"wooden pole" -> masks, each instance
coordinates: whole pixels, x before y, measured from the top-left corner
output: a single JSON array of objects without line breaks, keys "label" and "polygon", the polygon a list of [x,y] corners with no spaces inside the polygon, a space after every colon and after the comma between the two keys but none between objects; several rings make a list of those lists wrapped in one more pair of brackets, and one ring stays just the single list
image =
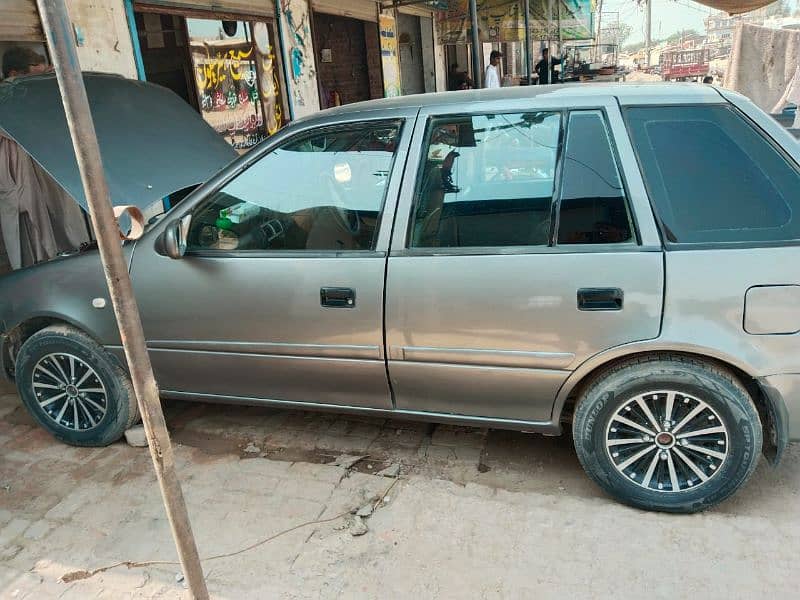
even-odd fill
[{"label": "wooden pole", "polygon": [[173,452],[161,407],[158,390],[147,351],[139,313],[121,244],[118,225],[114,216],[96,134],[81,72],[69,17],[64,0],[37,0],[39,10],[56,73],[91,218],[99,248],[102,264],[145,430],[151,455],[180,560],[192,596],[197,600],[208,600],[208,593],[181,488],[176,472]]}]

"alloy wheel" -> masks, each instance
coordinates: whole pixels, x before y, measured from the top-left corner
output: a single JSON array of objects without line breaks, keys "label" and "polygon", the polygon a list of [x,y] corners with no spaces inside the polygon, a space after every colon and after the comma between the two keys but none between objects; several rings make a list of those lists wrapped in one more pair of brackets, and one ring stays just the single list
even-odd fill
[{"label": "alloy wheel", "polygon": [[32,372],[32,385],[39,406],[48,417],[60,426],[77,431],[87,431],[93,429],[103,420],[108,408],[108,400],[105,386],[93,368],[76,356],[67,353],[48,354],[37,362]]},{"label": "alloy wheel", "polygon": [[678,492],[696,488],[706,483],[718,474],[729,453],[729,438],[725,423],[709,404],[694,396],[671,390],[649,392],[638,395],[623,404],[610,419],[606,431],[606,447],[609,457],[617,470],[627,479],[648,490],[659,492]]}]

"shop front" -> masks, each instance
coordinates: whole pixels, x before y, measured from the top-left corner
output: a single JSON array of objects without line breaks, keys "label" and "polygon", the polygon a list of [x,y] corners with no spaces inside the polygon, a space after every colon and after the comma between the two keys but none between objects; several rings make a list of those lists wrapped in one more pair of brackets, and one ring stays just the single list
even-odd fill
[{"label": "shop front", "polygon": [[274,4],[270,2],[249,2],[242,0],[221,0],[213,2],[214,10],[203,8],[201,3],[188,0],[134,2],[134,16],[145,79],[171,89],[199,112],[208,123],[238,151],[245,152],[279,130],[289,119],[281,53],[274,14]]},{"label": "shop front", "polygon": [[379,7],[373,0],[312,0],[313,18],[313,39],[316,56],[317,72],[321,107],[324,108],[384,97],[384,85],[381,56],[381,41],[379,35],[378,21]]},{"label": "shop front", "polygon": [[[492,50],[502,51],[501,69],[503,86],[528,84],[528,52],[532,66],[541,59],[542,50],[549,47],[553,58],[561,57],[564,42],[592,39],[594,30],[594,0],[477,0],[478,39],[480,43],[478,71],[483,75]],[[472,82],[471,18],[468,0],[447,0],[447,8],[437,14],[438,37],[437,41],[445,46],[448,68],[448,89],[459,89],[467,79],[473,87],[483,87],[483,81]],[[526,37],[525,4],[529,7],[527,18],[529,29]],[[526,48],[526,39],[530,41],[530,48]]]},{"label": "shop front", "polygon": [[437,68],[435,52],[435,38],[433,13],[423,4],[400,6],[395,10],[402,95],[435,92],[437,88],[436,80]]},{"label": "shop front", "polygon": [[[37,9],[35,0],[4,0],[0,5],[0,63],[2,63],[6,51],[16,47],[26,48],[47,59],[47,54],[44,41],[44,35]],[[0,80],[4,78],[3,69],[4,65],[0,64]]]}]

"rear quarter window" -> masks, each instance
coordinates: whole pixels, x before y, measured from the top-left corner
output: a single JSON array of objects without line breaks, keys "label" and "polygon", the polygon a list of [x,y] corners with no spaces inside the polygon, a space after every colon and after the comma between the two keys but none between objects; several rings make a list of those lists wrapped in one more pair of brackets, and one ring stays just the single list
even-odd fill
[{"label": "rear quarter window", "polygon": [[666,240],[676,244],[739,243],[764,243],[800,240],[800,171],[778,148],[732,107],[720,105],[702,106],[635,107],[625,110],[625,116],[649,194],[659,217]]}]

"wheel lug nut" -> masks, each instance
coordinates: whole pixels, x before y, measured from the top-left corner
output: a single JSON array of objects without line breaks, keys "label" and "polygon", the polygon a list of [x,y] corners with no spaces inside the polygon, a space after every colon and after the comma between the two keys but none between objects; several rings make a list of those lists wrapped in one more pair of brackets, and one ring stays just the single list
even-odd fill
[{"label": "wheel lug nut", "polygon": [[663,460],[667,460],[668,456],[667,452],[665,451],[660,454],[660,459]]}]

